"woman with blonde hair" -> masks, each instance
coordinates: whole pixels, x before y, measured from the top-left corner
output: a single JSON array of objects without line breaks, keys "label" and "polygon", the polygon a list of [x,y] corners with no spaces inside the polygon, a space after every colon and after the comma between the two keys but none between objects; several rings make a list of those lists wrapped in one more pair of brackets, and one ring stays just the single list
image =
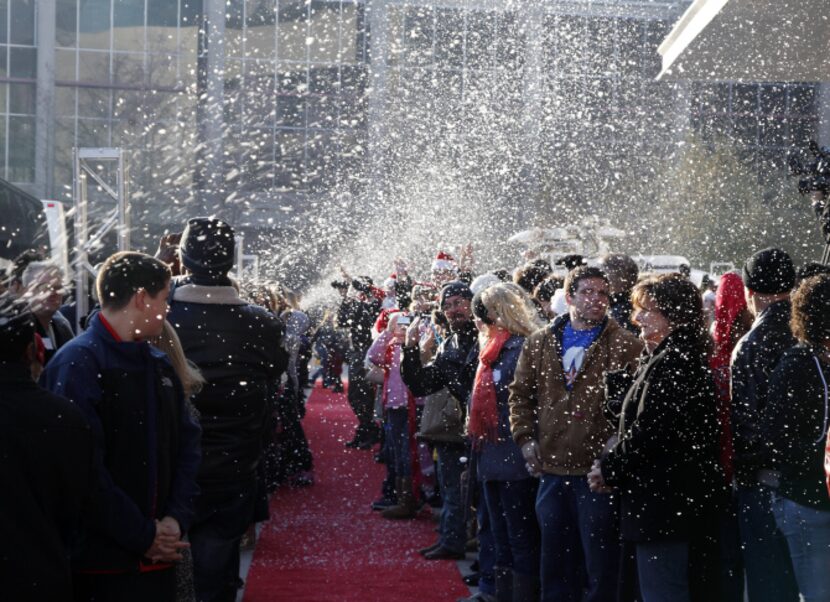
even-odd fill
[{"label": "woman with blonde hair", "polygon": [[487,288],[475,295],[471,306],[481,335],[479,359],[469,410],[468,435],[471,439],[477,467],[477,476],[482,485],[484,502],[494,535],[496,552],[495,573],[496,599],[500,602],[534,600],[539,598],[540,543],[535,511],[535,501],[538,482],[528,474],[520,448],[512,439],[509,424],[508,390],[526,336],[543,326],[526,293],[513,284],[503,283]]},{"label": "woman with blonde hair", "polygon": [[195,409],[189,402],[193,395],[197,394],[206,382],[204,378],[196,365],[186,359],[180,340],[173,326],[165,319],[162,332],[159,336],[150,339],[149,343],[165,353],[168,357],[176,374],[181,382],[191,413],[196,413]]}]

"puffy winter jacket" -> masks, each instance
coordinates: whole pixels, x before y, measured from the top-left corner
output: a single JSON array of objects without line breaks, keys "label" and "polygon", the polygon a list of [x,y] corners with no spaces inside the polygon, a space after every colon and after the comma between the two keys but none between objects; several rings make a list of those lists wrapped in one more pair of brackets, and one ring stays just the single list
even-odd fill
[{"label": "puffy winter jacket", "polygon": [[198,366],[206,380],[205,386],[192,400],[199,413],[202,430],[202,464],[197,478],[204,491],[220,491],[244,487],[254,481],[262,447],[269,402],[276,398],[280,378],[287,364],[287,355],[282,346],[283,328],[279,320],[265,309],[245,302],[232,286],[213,286],[186,284],[174,288],[168,318],[179,334],[186,357]]}]

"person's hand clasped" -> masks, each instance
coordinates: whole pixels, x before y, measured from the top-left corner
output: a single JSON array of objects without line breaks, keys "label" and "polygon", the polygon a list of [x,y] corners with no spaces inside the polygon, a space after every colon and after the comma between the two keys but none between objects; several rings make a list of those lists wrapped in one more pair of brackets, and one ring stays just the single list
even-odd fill
[{"label": "person's hand clasped", "polygon": [[526,467],[530,475],[536,477],[541,476],[542,468],[541,456],[539,446],[535,440],[531,440],[522,445],[521,451],[526,462]]},{"label": "person's hand clasped", "polygon": [[613,488],[606,485],[602,474],[599,460],[595,460],[591,469],[587,476],[587,478],[590,490],[595,493],[602,493],[607,494],[613,492]]},{"label": "person's hand clasped", "polygon": [[189,543],[181,541],[181,530],[177,521],[173,517],[167,516],[160,521],[156,521],[156,534],[152,545],[145,553],[145,557],[149,558],[153,563],[162,562],[176,562],[182,560],[181,550],[191,547]]}]

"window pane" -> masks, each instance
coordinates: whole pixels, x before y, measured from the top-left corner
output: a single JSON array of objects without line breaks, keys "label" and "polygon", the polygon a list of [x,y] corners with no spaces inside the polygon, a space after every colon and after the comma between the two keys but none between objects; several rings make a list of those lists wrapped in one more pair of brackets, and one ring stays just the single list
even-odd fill
[{"label": "window pane", "polygon": [[31,115],[35,112],[35,84],[9,84],[10,101],[9,106],[9,112],[12,113]]},{"label": "window pane", "polygon": [[9,0],[0,0],[0,43],[4,44],[8,43],[8,4]]},{"label": "window pane", "polygon": [[279,60],[307,61],[307,41],[308,31],[307,6],[303,0],[279,0],[278,25]]},{"label": "window pane", "polygon": [[149,28],[159,27],[164,28],[175,28],[178,22],[179,17],[178,12],[179,8],[176,0],[147,0],[147,24]]},{"label": "window pane", "polygon": [[56,86],[55,91],[55,104],[56,114],[59,116],[72,116],[76,114],[75,99],[76,89],[71,87]]},{"label": "window pane", "polygon": [[56,9],[56,43],[58,46],[71,47],[75,46],[77,41],[77,0],[57,0]]},{"label": "window pane", "polygon": [[147,71],[150,77],[150,85],[154,87],[175,87],[178,79],[177,74],[177,61],[176,56],[152,54],[147,56]]},{"label": "window pane", "polygon": [[113,63],[113,79],[114,83],[131,86],[143,86],[145,76],[144,59],[144,54],[124,54],[116,53],[112,55]]},{"label": "window pane", "polygon": [[248,0],[246,16],[246,56],[250,58],[273,60],[275,54],[276,32],[276,4],[275,0],[268,1]]},{"label": "window pane", "polygon": [[35,28],[34,16],[35,12],[35,0],[12,0],[11,3],[10,43],[25,45],[34,45],[35,36],[34,32]]},{"label": "window pane", "polygon": [[106,90],[80,88],[78,91],[78,116],[83,117],[102,118],[106,118],[110,117],[110,92]]},{"label": "window pane", "polygon": [[34,181],[35,130],[33,117],[17,117],[11,116],[9,120],[9,153],[8,160],[9,166],[8,179],[13,182],[29,183]]},{"label": "window pane", "polygon": [[110,0],[86,0],[80,4],[79,27],[79,36],[78,45],[83,48],[100,49],[110,49]]},{"label": "window pane", "polygon": [[101,120],[92,120],[78,119],[77,125],[78,129],[77,143],[79,147],[105,147],[110,145],[110,138],[109,134],[110,130],[109,122]]},{"label": "window pane", "polygon": [[80,51],[78,58],[79,64],[78,80],[85,82],[92,82],[109,83],[109,65],[110,55],[105,52],[92,52]]},{"label": "window pane", "polygon": [[0,76],[6,77],[8,73],[7,64],[7,58],[8,48],[4,46],[0,48]]},{"label": "window pane", "polygon": [[76,81],[76,51],[72,50],[55,50],[55,79],[59,81]]},{"label": "window pane", "polygon": [[36,76],[36,48],[18,48],[12,47],[10,50],[10,76],[16,78],[25,78],[34,79]]},{"label": "window pane", "polygon": [[114,12],[113,47],[118,50],[124,50],[136,52],[144,51],[144,15],[145,9],[144,0],[115,0],[113,8]]}]

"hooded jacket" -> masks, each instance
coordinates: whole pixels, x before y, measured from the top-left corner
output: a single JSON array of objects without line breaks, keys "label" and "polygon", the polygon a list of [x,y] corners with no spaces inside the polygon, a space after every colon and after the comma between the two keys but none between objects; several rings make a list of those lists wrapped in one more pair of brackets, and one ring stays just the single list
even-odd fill
[{"label": "hooded jacket", "polygon": [[287,366],[287,355],[282,345],[283,328],[279,320],[265,309],[242,300],[234,287],[190,284],[185,280],[173,289],[168,319],[177,330],[186,357],[198,366],[207,383],[192,401],[199,413],[202,430],[202,462],[198,477],[200,487],[208,493],[242,489],[254,484],[262,446],[270,400],[276,399],[281,376]]},{"label": "hooded jacket", "polygon": [[607,317],[599,335],[586,352],[582,366],[571,391],[567,389],[562,364],[561,335],[570,317],[565,315],[557,318],[552,324],[533,333],[526,340],[517,364],[509,398],[511,430],[515,441],[520,447],[531,440],[538,440],[541,452],[542,468],[545,473],[561,475],[586,475],[615,429],[604,416],[605,396],[603,377],[604,372],[634,367],[643,345],[633,334],[619,326],[615,320]]}]

